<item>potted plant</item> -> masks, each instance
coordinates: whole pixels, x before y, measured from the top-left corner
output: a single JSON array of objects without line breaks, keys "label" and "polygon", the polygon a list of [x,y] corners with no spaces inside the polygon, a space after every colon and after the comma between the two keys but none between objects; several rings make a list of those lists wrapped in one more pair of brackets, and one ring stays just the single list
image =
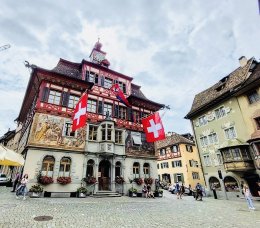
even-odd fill
[{"label": "potted plant", "polygon": [[156,197],[162,197],[163,195],[163,190],[161,189],[157,189],[159,190],[155,190],[154,195]]},{"label": "potted plant", "polygon": [[96,183],[97,181],[95,177],[91,176],[87,177],[86,177],[81,180],[84,181],[87,185],[91,185]]},{"label": "potted plant", "polygon": [[136,197],[137,195],[137,189],[132,187],[129,189],[129,197]]},{"label": "potted plant", "polygon": [[71,177],[70,177],[60,176],[62,177],[58,177],[57,180],[58,183],[64,185],[71,183]]},{"label": "potted plant", "polygon": [[34,198],[40,197],[40,196],[43,191],[43,187],[39,184],[36,184],[32,186],[29,190],[29,192],[33,192],[32,193],[31,197],[36,197]]},{"label": "potted plant", "polygon": [[144,181],[147,186],[147,184],[152,185],[153,183],[153,178],[149,178],[151,177],[147,178],[144,178]]},{"label": "potted plant", "polygon": [[121,176],[116,176],[115,181],[117,184],[123,184],[125,181],[123,177]]},{"label": "potted plant", "polygon": [[137,185],[142,185],[143,183],[143,182],[142,178],[135,178],[134,181]]},{"label": "potted plant", "polygon": [[77,189],[78,197],[81,198],[85,198],[87,193],[87,188],[85,187],[80,187]]}]

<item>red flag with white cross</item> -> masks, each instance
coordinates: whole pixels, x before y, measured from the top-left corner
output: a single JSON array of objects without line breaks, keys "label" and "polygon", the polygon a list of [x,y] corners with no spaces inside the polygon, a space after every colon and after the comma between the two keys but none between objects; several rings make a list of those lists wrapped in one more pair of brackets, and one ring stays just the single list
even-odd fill
[{"label": "red flag with white cross", "polygon": [[87,118],[86,114],[87,106],[87,95],[85,92],[77,104],[74,110],[73,121],[72,130],[73,132],[78,129],[85,126]]},{"label": "red flag with white cross", "polygon": [[165,139],[165,134],[164,129],[160,116],[158,112],[157,112],[152,115],[151,115],[146,118],[142,119],[143,128],[145,132],[147,142],[154,142],[156,141]]}]

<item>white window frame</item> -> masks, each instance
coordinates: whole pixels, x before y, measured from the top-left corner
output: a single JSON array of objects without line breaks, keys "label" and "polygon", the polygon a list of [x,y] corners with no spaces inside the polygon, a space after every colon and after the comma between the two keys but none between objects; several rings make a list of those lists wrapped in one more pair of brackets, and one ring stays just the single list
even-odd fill
[{"label": "white window frame", "polygon": [[218,142],[217,132],[216,134],[215,132],[210,134],[209,133],[208,138],[209,144],[217,144]]},{"label": "white window frame", "polygon": [[[234,127],[232,127],[224,129],[224,131],[226,139],[233,139],[237,138],[237,136],[236,131]],[[232,131],[230,130],[233,129]]]},{"label": "white window frame", "polygon": [[208,143],[209,145],[207,136],[204,136],[200,137],[200,142],[202,147],[204,147],[208,145]]},{"label": "white window frame", "polygon": [[219,107],[219,108],[215,110],[215,115],[217,119],[219,119],[225,116],[226,115],[226,111],[224,107],[225,106],[223,106]]},{"label": "white window frame", "polygon": [[204,165],[207,166],[211,166],[211,162],[210,157],[209,155],[203,155]]},{"label": "white window frame", "polygon": [[195,181],[195,179],[198,180],[200,179],[199,174],[198,172],[192,172],[192,176]]},{"label": "white window frame", "polygon": [[198,118],[199,122],[199,125],[202,126],[206,125],[208,123],[206,115],[204,115]]}]

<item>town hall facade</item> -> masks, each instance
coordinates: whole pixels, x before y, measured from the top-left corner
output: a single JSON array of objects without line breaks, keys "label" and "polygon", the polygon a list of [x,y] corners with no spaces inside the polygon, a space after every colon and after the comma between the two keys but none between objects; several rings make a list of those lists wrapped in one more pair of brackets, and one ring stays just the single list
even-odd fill
[{"label": "town hall facade", "polygon": [[[93,193],[100,191],[108,191],[126,194],[131,186],[141,190],[142,186],[132,182],[135,178],[153,178],[153,184],[157,174],[157,166],[154,144],[146,141],[141,119],[161,109],[165,106],[145,98],[138,85],[132,83],[133,78],[110,69],[110,64],[106,58],[106,53],[101,50],[102,44],[98,41],[91,52],[89,62],[83,59],[81,63],[76,63],[61,59],[53,70],[44,69],[34,65],[30,65],[32,71],[19,115],[17,119],[20,135],[18,151],[24,155],[25,161],[23,172],[29,174],[29,185],[31,186],[39,181],[39,177],[48,177],[54,182],[44,185],[44,192],[75,192],[82,184],[82,180],[92,180],[93,184],[89,183],[89,187]],[[73,112],[75,106],[84,92],[88,94],[87,109],[87,123],[85,127],[71,132]],[[119,101],[110,89],[114,84],[118,84],[131,106],[129,107]],[[70,177],[70,183],[62,184],[56,180],[60,177]],[[117,177],[123,178],[124,184],[116,181]]]}]

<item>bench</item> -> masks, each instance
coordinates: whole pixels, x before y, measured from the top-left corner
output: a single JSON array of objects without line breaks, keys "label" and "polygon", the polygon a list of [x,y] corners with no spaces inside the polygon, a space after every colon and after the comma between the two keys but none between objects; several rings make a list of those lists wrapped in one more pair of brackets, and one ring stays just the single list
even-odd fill
[{"label": "bench", "polygon": [[44,191],[44,197],[48,197],[59,198],[64,198],[77,197],[77,192],[52,192]]}]

